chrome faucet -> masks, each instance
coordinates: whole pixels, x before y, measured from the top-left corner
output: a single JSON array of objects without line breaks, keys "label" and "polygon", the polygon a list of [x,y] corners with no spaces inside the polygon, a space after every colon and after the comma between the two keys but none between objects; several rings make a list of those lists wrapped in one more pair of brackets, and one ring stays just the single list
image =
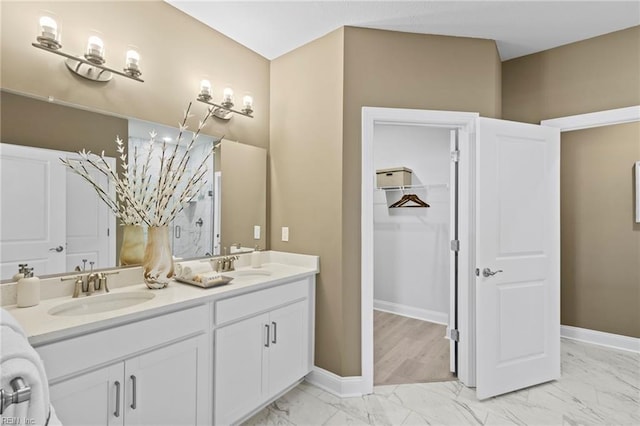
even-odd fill
[{"label": "chrome faucet", "polygon": [[86,285],[86,290],[84,287],[83,290],[87,295],[91,295],[92,294],[96,291],[96,287],[95,285],[97,278],[97,274],[93,272],[93,269],[95,262],[93,261],[90,262],[90,273],[85,277]]},{"label": "chrome faucet", "polygon": [[107,294],[110,292],[107,278],[110,275],[118,274],[120,271],[104,272],[93,272],[93,268],[94,262],[90,262],[91,266],[91,271],[87,274],[74,275],[74,276],[61,277],[61,281],[75,280],[74,284],[74,288],[72,296],[74,298],[78,298],[81,292],[89,296],[103,288]]},{"label": "chrome faucet", "polygon": [[234,271],[235,267],[234,263],[238,258],[238,256],[227,256],[227,250],[224,246],[224,257],[216,259],[215,268],[216,272],[225,272]]}]

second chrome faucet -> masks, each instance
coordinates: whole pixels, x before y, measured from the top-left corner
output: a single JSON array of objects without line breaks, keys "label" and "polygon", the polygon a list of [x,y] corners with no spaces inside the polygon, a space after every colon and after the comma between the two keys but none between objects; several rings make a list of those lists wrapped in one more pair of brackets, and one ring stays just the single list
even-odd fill
[{"label": "second chrome faucet", "polygon": [[[107,276],[110,275],[117,274],[119,271],[105,272],[93,272],[94,261],[90,261],[90,270],[88,273],[67,277],[62,277],[61,281],[75,280],[72,297],[75,298],[79,297],[80,293],[84,293],[88,296],[103,288],[107,294],[109,291]],[[86,264],[86,260],[82,261]],[[77,268],[78,272],[79,268]]]}]

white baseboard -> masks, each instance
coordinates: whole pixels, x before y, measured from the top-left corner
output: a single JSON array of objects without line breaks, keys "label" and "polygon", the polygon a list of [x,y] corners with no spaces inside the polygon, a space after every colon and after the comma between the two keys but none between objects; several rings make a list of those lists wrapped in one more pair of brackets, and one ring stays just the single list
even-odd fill
[{"label": "white baseboard", "polygon": [[636,352],[640,353],[640,339],[632,337],[581,328],[571,326],[561,325],[561,337],[584,342],[613,348],[621,350]]},{"label": "white baseboard", "polygon": [[439,324],[448,325],[448,314],[446,313],[417,308],[386,301],[378,300],[374,300],[374,309],[399,315],[412,318]]},{"label": "white baseboard", "polygon": [[362,390],[363,380],[361,376],[357,376],[341,377],[331,372],[316,366],[313,369],[305,378],[305,380],[310,383],[341,398],[348,397],[362,396],[363,394]]}]

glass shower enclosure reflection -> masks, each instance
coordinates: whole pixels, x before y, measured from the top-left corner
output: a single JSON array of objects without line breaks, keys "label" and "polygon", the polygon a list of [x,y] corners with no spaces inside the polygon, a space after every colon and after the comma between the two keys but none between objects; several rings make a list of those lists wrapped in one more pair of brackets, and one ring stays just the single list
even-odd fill
[{"label": "glass shower enclosure reflection", "polygon": [[[205,178],[206,182],[178,214],[170,226],[172,251],[175,259],[208,256],[216,254],[214,247],[214,233],[219,231],[214,230],[215,209],[214,204],[217,199],[214,181],[214,156],[208,162],[208,169]],[[128,154],[129,163],[132,164],[134,154],[141,158],[146,158],[149,151],[149,132],[153,131],[157,133],[152,149],[152,162],[149,173],[156,178],[159,174],[160,160],[163,142],[172,152],[178,142],[178,153],[185,150],[192,137],[192,132],[184,132],[181,141],[177,142],[178,129],[138,120],[129,120]],[[199,135],[190,155],[185,174],[190,175],[201,161],[218,141],[208,135]]]}]

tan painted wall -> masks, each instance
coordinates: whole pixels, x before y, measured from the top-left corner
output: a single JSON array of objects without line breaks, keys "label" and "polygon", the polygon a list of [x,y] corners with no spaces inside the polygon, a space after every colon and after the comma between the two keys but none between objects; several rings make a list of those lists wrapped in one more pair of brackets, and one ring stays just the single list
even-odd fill
[{"label": "tan painted wall", "polygon": [[[420,35],[345,27],[273,61],[271,71],[272,126],[271,133],[271,220],[272,230],[271,247],[275,249],[321,254],[321,271],[317,293],[316,342],[316,365],[343,376],[360,375],[360,112],[362,106],[378,106],[476,111],[491,117],[500,117],[500,64],[494,41]],[[280,226],[290,226],[290,243],[280,242]]]},{"label": "tan painted wall", "polygon": [[503,118],[516,121],[539,123],[541,120],[636,105],[640,104],[640,26],[620,31],[504,62],[502,74],[503,78],[502,99]]},{"label": "tan painted wall", "polygon": [[[340,29],[272,61],[271,68],[271,126],[270,147],[271,249],[319,255],[321,259],[321,271],[317,283],[315,364],[340,374],[344,348],[343,335],[341,280],[342,257],[341,244],[342,227],[341,218],[343,65],[343,30]],[[281,242],[281,226],[289,226],[290,242]]]},{"label": "tan painted wall", "polygon": [[[124,140],[128,140],[128,120],[59,105],[9,93],[3,92],[0,95],[0,142],[56,150],[74,152],[84,149],[97,153],[104,151],[107,156],[118,158],[115,142],[116,134]],[[122,236],[122,226],[116,226],[116,259],[118,259]]]},{"label": "tan painted wall", "polygon": [[634,222],[634,162],[640,159],[640,122],[563,133],[561,139],[561,192],[562,250],[561,323],[568,325],[640,338],[640,224]]},{"label": "tan painted wall", "polygon": [[361,107],[368,106],[480,112],[483,116],[500,118],[501,112],[500,60],[494,41],[488,40],[402,33],[358,28],[345,28],[344,124],[342,208],[342,286],[345,345],[342,374],[347,376],[360,374],[360,269]]},{"label": "tan painted wall", "polygon": [[[3,88],[44,98],[51,96],[58,100],[102,111],[174,126],[178,123],[188,102],[194,101],[193,111],[198,117],[205,109],[205,105],[195,101],[201,80],[208,77],[214,88],[214,96],[221,97],[223,88],[228,84],[236,90],[236,99],[241,99],[245,92],[251,93],[255,101],[255,119],[235,116],[230,122],[212,121],[204,133],[222,136],[256,146],[268,147],[269,125],[269,61],[183,13],[163,1],[59,1],[39,2],[1,1],[1,72]],[[30,46],[35,41],[39,11],[44,9],[55,13],[59,21],[62,37],[63,50],[75,54],[83,53],[91,29],[101,31],[105,45],[107,65],[118,69],[124,65],[124,55],[129,44],[136,45],[140,53],[144,84],[116,76],[109,83],[101,84],[82,79],[66,69],[63,58]]]},{"label": "tan painted wall", "polygon": [[[639,332],[637,313],[640,309],[638,263],[638,227],[632,224],[629,203],[633,200],[629,183],[631,162],[638,160],[638,133],[634,140],[615,141],[605,133],[614,131],[610,128],[568,133],[562,136],[562,220],[562,282],[562,323],[588,329],[637,336]],[[503,63],[503,118],[535,123],[545,119],[580,114],[640,104],[640,26],[556,48]],[[597,270],[591,265],[608,265],[607,270]],[[582,180],[597,193],[590,193],[583,186]],[[619,250],[614,242],[618,240],[627,250]],[[632,137],[633,131],[627,130],[627,138]],[[578,143],[576,139],[584,139],[586,143]],[[592,166],[596,176],[589,174]]]}]

